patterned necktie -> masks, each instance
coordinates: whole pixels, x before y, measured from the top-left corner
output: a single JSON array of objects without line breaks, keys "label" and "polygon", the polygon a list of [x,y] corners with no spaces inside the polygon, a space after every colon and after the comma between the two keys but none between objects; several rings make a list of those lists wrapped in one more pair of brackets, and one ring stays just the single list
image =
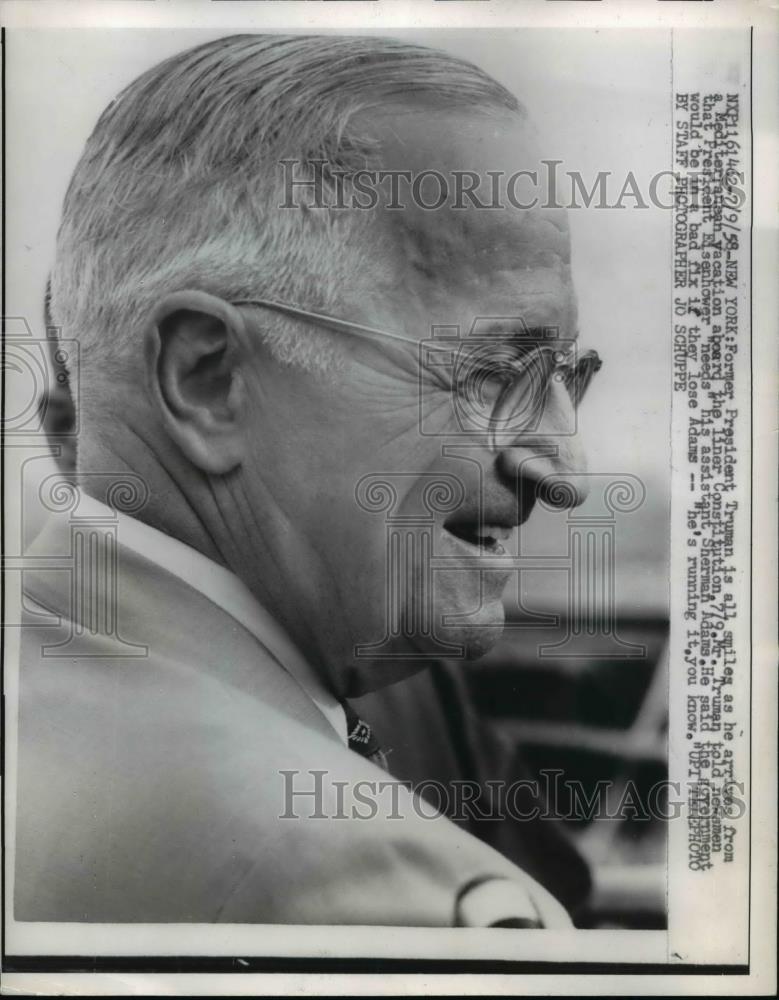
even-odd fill
[{"label": "patterned necktie", "polygon": [[345,713],[347,726],[348,745],[350,749],[373,762],[384,770],[388,770],[386,756],[369,724],[360,718],[347,701],[340,701]]}]

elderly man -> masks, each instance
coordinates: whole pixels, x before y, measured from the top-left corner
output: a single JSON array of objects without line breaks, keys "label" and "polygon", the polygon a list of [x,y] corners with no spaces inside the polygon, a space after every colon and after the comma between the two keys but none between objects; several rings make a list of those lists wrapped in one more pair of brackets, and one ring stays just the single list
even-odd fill
[{"label": "elderly man", "polygon": [[[90,497],[78,509],[90,524],[91,565],[75,575],[50,563],[73,550],[68,526],[55,516],[35,545],[41,568],[24,577],[28,614],[21,662],[15,912],[20,920],[258,922],[438,925],[567,926],[565,910],[529,875],[386,779],[380,747],[347,701],[416,673],[437,657],[476,658],[492,646],[501,631],[512,532],[541,501],[576,504],[584,498],[572,411],[598,362],[570,352],[577,330],[565,218],[556,208],[523,208],[501,180],[521,170],[544,177],[535,135],[516,99],[477,68],[436,51],[373,38],[239,36],[210,43],[157,65],[125,90],[104,112],[78,164],[66,198],[52,279],[51,317],[65,337],[80,342],[78,480]],[[366,201],[353,197],[368,171],[498,181],[498,211],[469,196],[433,209],[420,184],[400,209],[391,186]],[[112,511],[123,476],[143,484],[145,502],[132,518]],[[385,785],[392,794],[360,812],[352,798]],[[116,560],[117,590],[101,586],[100,569]],[[106,524],[118,523],[116,552]]]}]

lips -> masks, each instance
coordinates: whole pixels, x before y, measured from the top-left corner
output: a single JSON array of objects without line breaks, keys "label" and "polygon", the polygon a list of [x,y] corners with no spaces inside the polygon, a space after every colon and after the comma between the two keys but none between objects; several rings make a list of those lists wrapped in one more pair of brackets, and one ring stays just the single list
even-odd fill
[{"label": "lips", "polygon": [[511,495],[496,487],[485,490],[480,503],[473,498],[448,516],[442,525],[444,534],[460,553],[469,557],[504,556],[509,554],[504,544],[516,536],[518,527],[526,522],[534,509],[537,498],[537,484],[535,479],[529,475],[517,476]]},{"label": "lips", "polygon": [[459,519],[449,519],[443,526],[446,531],[473,549],[475,554],[494,555],[506,555],[506,550],[502,543],[510,540],[513,530],[513,526],[487,523],[475,520]]}]

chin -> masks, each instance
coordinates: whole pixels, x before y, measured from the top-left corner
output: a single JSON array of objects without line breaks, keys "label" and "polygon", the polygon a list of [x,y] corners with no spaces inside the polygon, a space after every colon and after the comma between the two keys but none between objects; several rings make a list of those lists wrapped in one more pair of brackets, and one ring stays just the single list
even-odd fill
[{"label": "chin", "polygon": [[[492,601],[485,604],[474,614],[467,613],[467,622],[437,626],[435,637],[421,636],[399,640],[392,650],[393,655],[350,662],[345,672],[345,696],[354,698],[397,683],[426,669],[436,660],[469,661],[478,660],[493,648],[502,636],[505,619],[504,607],[501,601]],[[463,616],[462,610],[452,607],[441,609],[437,619],[439,623],[452,615]]]},{"label": "chin", "polygon": [[386,646],[383,655],[368,659],[352,659],[345,671],[347,696],[356,697],[398,682],[429,667],[434,660],[471,661],[478,660],[492,649],[502,636],[505,623],[505,612],[502,597],[508,578],[508,574],[487,572],[479,574],[456,572],[441,572],[438,577],[429,617],[435,624],[432,634],[400,635]]},{"label": "chin", "polygon": [[502,636],[505,623],[505,610],[501,599],[486,602],[475,612],[467,615],[467,621],[451,621],[454,616],[461,617],[462,612],[444,609],[441,621],[448,622],[439,628],[439,635],[442,640],[462,647],[464,651],[461,657],[467,660],[476,660],[483,656],[495,646]]},{"label": "chin", "polygon": [[464,652],[452,654],[447,658],[476,660],[492,649],[502,636],[505,623],[505,610],[502,597],[509,578],[506,572],[486,570],[480,573],[444,572],[440,573],[436,582],[434,609],[434,619],[437,623],[436,635],[443,642],[461,647]]}]

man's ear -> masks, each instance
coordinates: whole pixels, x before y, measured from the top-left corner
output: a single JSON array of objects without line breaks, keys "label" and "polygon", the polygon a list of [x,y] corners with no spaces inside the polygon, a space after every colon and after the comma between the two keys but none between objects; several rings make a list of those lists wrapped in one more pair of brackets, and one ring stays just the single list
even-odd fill
[{"label": "man's ear", "polygon": [[208,474],[219,475],[229,472],[241,464],[247,439],[246,429],[247,411],[245,372],[248,362],[246,329],[240,312],[227,302],[203,292],[193,290],[173,293],[158,302],[147,330],[145,347],[147,375],[152,393],[169,436],[193,464]]}]

